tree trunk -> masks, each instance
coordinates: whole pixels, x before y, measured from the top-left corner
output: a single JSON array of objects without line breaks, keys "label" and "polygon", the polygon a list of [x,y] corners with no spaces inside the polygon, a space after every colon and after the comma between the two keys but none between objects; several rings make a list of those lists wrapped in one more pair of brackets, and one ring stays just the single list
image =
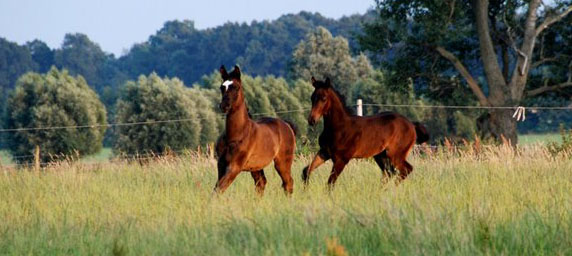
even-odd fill
[{"label": "tree trunk", "polygon": [[[511,94],[511,85],[507,86],[507,82],[499,65],[495,49],[490,35],[488,9],[488,0],[473,0],[473,4],[475,16],[475,20],[479,41],[481,60],[483,64],[485,75],[489,89],[489,94],[487,100],[492,107],[501,107],[510,106],[521,99],[519,98],[515,101]],[[483,137],[492,137],[501,142],[503,137],[511,142],[512,146],[517,144],[516,122],[512,117],[513,112],[509,109],[491,109],[486,117],[478,121],[489,123],[481,126],[487,128],[481,131]]]},{"label": "tree trunk", "polygon": [[480,134],[483,139],[491,138],[497,141],[503,141],[503,138],[509,141],[512,145],[516,145],[518,141],[516,126],[516,121],[512,118],[513,112],[511,109],[493,109],[481,117],[477,120],[477,124]]}]

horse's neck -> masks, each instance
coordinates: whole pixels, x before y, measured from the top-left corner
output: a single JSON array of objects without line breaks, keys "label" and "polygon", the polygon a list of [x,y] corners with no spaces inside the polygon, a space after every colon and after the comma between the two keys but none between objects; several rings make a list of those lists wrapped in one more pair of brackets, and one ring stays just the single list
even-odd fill
[{"label": "horse's neck", "polygon": [[236,109],[231,109],[228,113],[226,117],[226,128],[227,138],[230,140],[237,139],[241,139],[248,130],[251,121],[248,115],[248,112],[244,101],[235,108]]},{"label": "horse's neck", "polygon": [[337,96],[333,95],[331,101],[330,100],[331,104],[329,111],[324,116],[325,125],[326,125],[335,129],[341,127],[347,122],[348,122],[350,118],[350,114],[346,111],[344,106],[340,99]]}]

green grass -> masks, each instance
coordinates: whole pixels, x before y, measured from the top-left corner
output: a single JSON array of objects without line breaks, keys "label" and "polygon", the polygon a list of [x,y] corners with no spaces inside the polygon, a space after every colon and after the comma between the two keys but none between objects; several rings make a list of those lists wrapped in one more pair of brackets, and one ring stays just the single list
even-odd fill
[{"label": "green grass", "polygon": [[9,152],[5,150],[0,150],[0,166],[3,165],[8,165],[13,164],[13,162],[11,156]]},{"label": "green grass", "polygon": [[90,163],[93,162],[105,162],[109,160],[113,157],[113,153],[111,148],[102,148],[99,152],[93,155],[87,156],[81,159],[84,162]]},{"label": "green grass", "polygon": [[519,135],[518,140],[519,140],[519,144],[523,145],[540,144],[546,145],[552,142],[561,143],[562,141],[562,136],[558,133],[548,133],[544,134],[527,134]]},{"label": "green grass", "polygon": [[133,163],[98,164],[94,165],[64,163],[51,167],[40,174],[26,171],[6,170],[0,174],[0,249],[3,254],[123,254],[136,255],[163,254],[202,255],[322,255],[328,253],[327,243],[337,239],[338,252],[345,250],[349,255],[490,254],[544,254],[549,255],[572,254],[572,161],[570,156],[551,157],[542,147],[525,147],[516,154],[508,147],[488,148],[479,154],[438,152],[430,156],[413,156],[409,159],[415,167],[414,173],[403,184],[382,183],[380,172],[372,161],[352,161],[340,177],[334,191],[329,193],[324,186],[332,164],[327,164],[316,171],[307,190],[301,187],[300,170],[310,159],[301,157],[294,164],[295,192],[290,198],[283,194],[279,178],[271,168],[265,169],[269,181],[263,198],[256,197],[250,175],[242,173],[223,196],[212,196],[211,192],[216,178],[215,160],[192,156],[163,159],[143,166]]}]

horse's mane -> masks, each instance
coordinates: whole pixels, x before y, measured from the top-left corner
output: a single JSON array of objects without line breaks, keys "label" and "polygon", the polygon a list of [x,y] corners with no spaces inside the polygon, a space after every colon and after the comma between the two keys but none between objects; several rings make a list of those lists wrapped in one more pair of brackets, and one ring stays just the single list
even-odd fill
[{"label": "horse's mane", "polygon": [[340,93],[332,86],[328,87],[334,92],[340,102],[341,102],[343,110],[349,115],[353,115],[353,110],[346,105],[346,100],[345,96]]}]

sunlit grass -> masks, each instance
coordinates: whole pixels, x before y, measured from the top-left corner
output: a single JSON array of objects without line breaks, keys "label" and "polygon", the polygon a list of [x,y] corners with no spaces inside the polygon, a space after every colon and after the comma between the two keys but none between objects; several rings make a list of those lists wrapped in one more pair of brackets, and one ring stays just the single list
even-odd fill
[{"label": "sunlit grass", "polygon": [[553,157],[537,145],[513,151],[510,147],[482,148],[480,153],[439,151],[410,157],[416,171],[405,181],[397,187],[394,182],[383,183],[379,169],[371,160],[352,161],[340,177],[334,191],[328,192],[325,185],[331,164],[327,164],[316,171],[307,190],[301,187],[300,170],[310,159],[302,156],[294,163],[295,193],[289,198],[282,192],[280,179],[272,168],[265,169],[269,182],[263,198],[256,196],[251,176],[246,173],[241,174],[224,195],[215,197],[211,193],[216,177],[214,159],[189,155],[176,158],[165,158],[142,166],[136,163],[90,164],[61,164],[48,168],[41,174],[26,171],[4,170],[0,177],[0,251],[7,254],[111,254],[262,255],[325,255],[328,246],[334,243],[351,255],[418,254],[572,254],[572,161],[570,156]]},{"label": "sunlit grass", "polygon": [[9,152],[5,150],[0,150],[0,166],[3,165],[9,165],[13,163],[12,160],[12,158]]},{"label": "sunlit grass", "polygon": [[519,140],[519,144],[524,145],[537,144],[541,144],[546,145],[552,142],[561,143],[562,141],[562,136],[558,133],[554,133],[536,134],[533,133],[529,134],[519,135],[518,140]]}]

